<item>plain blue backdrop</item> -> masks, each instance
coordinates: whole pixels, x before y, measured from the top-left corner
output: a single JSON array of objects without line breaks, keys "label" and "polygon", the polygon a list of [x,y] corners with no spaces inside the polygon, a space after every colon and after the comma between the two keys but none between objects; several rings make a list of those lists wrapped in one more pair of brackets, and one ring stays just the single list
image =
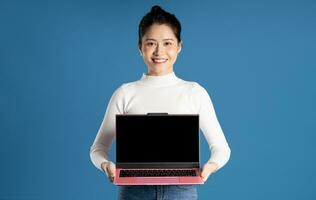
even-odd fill
[{"label": "plain blue backdrop", "polygon": [[[179,17],[182,24],[184,46],[175,66],[176,75],[186,80],[196,81],[207,89],[213,101],[217,115],[232,150],[231,159],[227,165],[209,178],[207,183],[198,187],[200,199],[277,200],[281,199],[294,200],[300,199],[309,200],[316,199],[315,185],[316,173],[315,127],[316,77],[316,1],[291,1],[127,1],[88,0],[84,1],[34,1],[0,0],[0,104],[1,108],[0,169],[0,199],[45,199],[49,200],[62,199],[116,199],[118,189],[107,181],[106,176],[92,165],[89,156],[89,150],[103,118],[108,101],[115,89],[123,83],[138,80],[146,69],[137,49],[137,30],[140,19],[155,3]],[[202,163],[210,156],[207,144],[203,137],[201,151]],[[110,156],[114,159],[113,147]]]}]

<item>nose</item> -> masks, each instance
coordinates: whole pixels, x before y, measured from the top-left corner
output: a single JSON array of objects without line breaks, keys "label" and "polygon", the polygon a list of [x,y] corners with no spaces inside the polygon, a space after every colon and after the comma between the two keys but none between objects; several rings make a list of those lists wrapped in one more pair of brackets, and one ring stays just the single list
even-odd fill
[{"label": "nose", "polygon": [[161,53],[163,49],[163,47],[162,46],[158,44],[156,47],[155,52],[154,50],[154,54],[157,56],[162,54]]}]

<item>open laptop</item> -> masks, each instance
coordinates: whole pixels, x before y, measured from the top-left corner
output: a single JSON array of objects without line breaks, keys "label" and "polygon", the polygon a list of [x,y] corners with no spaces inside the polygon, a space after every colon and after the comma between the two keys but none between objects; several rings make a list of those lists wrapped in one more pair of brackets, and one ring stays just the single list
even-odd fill
[{"label": "open laptop", "polygon": [[116,174],[114,180],[114,184],[119,185],[157,185],[190,184],[203,184],[203,180],[200,176],[199,147],[199,115],[189,114],[182,114],[152,113],[146,114],[122,114],[116,115]]}]

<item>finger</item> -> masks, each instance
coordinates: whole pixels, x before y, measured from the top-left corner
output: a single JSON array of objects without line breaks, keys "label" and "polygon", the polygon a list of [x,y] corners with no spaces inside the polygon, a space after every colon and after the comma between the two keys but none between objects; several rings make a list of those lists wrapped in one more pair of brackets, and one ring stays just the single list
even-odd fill
[{"label": "finger", "polygon": [[110,182],[113,182],[114,180],[115,175],[112,174],[114,173],[108,172],[109,173],[108,178]]},{"label": "finger", "polygon": [[201,176],[204,177],[206,177],[209,173],[209,168],[205,165],[202,170]]},{"label": "finger", "polygon": [[206,181],[211,174],[211,170],[206,166],[205,166],[202,171],[201,176],[203,181]]},{"label": "finger", "polygon": [[204,171],[202,171],[201,176],[202,180],[204,181],[208,178],[208,174]]},{"label": "finger", "polygon": [[209,177],[210,173],[204,172],[202,172],[201,176],[203,179],[207,179]]},{"label": "finger", "polygon": [[109,177],[109,181],[112,182],[114,181],[114,177]]},{"label": "finger", "polygon": [[110,176],[109,177],[114,179],[115,175],[115,172],[110,172]]},{"label": "finger", "polygon": [[114,163],[110,163],[109,166],[109,167],[111,170],[115,170],[115,168],[116,168]]},{"label": "finger", "polygon": [[115,173],[116,169],[114,164],[112,163],[108,166],[108,170],[111,177],[114,177],[115,175]]},{"label": "finger", "polygon": [[210,176],[205,176],[207,177],[202,177],[202,180],[205,182],[208,178]]},{"label": "finger", "polygon": [[112,183],[114,181],[115,173],[115,165],[113,164],[109,165],[108,164],[107,170],[109,175],[108,176],[109,179]]}]

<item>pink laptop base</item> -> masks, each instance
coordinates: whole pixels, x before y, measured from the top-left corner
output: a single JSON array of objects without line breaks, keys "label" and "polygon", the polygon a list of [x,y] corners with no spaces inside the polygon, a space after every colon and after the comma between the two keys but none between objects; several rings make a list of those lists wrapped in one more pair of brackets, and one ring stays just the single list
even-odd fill
[{"label": "pink laptop base", "polygon": [[[116,168],[116,173],[113,184],[118,185],[177,185],[196,184],[204,184],[204,182],[200,176],[192,177],[185,176],[175,177],[119,177],[119,174],[121,169],[120,168]],[[200,175],[200,169],[196,169],[198,175],[199,173]]]}]

